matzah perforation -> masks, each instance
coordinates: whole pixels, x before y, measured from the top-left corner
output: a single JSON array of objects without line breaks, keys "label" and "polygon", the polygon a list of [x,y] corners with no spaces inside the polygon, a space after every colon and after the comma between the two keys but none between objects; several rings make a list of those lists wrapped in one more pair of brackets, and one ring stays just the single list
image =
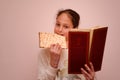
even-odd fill
[{"label": "matzah perforation", "polygon": [[40,41],[39,46],[41,48],[45,48],[50,47],[51,44],[54,44],[59,43],[60,44],[62,48],[66,48],[66,41],[64,36],[61,36],[53,33],[39,32],[39,41],[40,39],[39,43]]}]

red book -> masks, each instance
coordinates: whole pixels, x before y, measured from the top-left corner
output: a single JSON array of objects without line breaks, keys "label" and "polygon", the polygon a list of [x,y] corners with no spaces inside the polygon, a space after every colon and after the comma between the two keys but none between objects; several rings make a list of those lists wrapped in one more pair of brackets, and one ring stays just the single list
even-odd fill
[{"label": "red book", "polygon": [[71,74],[80,74],[81,72],[80,68],[84,68],[85,63],[86,64],[90,65],[87,63],[92,62],[94,67],[95,71],[100,71],[101,69],[103,57],[105,45],[107,33],[108,27],[93,27],[89,29],[77,29],[76,31],[76,29],[69,31],[69,36],[68,51],[69,55],[68,53],[68,73]]}]

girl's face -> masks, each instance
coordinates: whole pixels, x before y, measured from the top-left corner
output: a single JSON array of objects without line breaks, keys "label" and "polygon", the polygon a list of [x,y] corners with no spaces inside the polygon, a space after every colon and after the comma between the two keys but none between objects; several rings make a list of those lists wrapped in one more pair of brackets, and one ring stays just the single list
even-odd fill
[{"label": "girl's face", "polygon": [[67,13],[63,13],[57,17],[55,26],[54,31],[56,34],[61,35],[66,37],[66,41],[68,38],[68,31],[73,28],[73,25],[71,20]]}]

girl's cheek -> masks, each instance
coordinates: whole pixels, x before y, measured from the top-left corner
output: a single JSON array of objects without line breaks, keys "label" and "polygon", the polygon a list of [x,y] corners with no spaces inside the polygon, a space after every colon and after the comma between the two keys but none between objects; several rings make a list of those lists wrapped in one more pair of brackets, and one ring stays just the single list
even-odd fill
[{"label": "girl's cheek", "polygon": [[65,35],[66,39],[67,41],[68,39],[68,31]]}]

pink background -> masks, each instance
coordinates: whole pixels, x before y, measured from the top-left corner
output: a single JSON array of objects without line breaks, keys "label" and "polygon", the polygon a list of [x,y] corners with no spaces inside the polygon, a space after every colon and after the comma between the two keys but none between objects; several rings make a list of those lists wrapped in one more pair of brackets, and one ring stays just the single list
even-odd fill
[{"label": "pink background", "polygon": [[38,32],[43,31],[53,32],[54,25],[55,21],[55,17],[58,10],[60,9],[71,8],[77,11],[81,16],[81,22],[80,27],[86,27],[99,25],[102,26],[109,26],[109,32],[108,30],[107,40],[106,44],[104,57],[103,62],[102,71],[96,73],[97,80],[119,80],[120,78],[119,70],[120,66],[119,62],[120,60],[120,42],[119,44],[120,38],[120,31],[119,33],[120,27],[120,1],[118,0],[114,1],[110,0],[58,0],[8,0],[0,0],[0,80],[37,80],[38,60],[39,48],[39,44],[38,40],[39,40],[38,36]]}]

